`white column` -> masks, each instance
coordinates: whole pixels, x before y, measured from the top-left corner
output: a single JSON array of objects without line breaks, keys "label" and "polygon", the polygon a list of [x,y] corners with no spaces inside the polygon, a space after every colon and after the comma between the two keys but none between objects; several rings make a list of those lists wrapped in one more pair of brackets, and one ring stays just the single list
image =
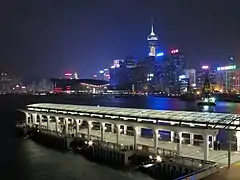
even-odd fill
[{"label": "white column", "polygon": [[89,141],[91,138],[89,137],[91,137],[92,123],[91,121],[86,122],[88,123],[88,137]]},{"label": "white column", "polygon": [[240,131],[237,131],[236,134],[236,141],[237,147],[237,151],[240,151]]},{"label": "white column", "polygon": [[67,136],[69,132],[68,131],[68,125],[69,121],[68,118],[66,118],[64,119],[65,123],[64,121],[65,125],[65,133]]},{"label": "white column", "polygon": [[213,150],[214,147],[214,143],[216,140],[216,136],[212,136],[211,146]]},{"label": "white column", "polygon": [[177,132],[177,136],[179,141],[177,144],[177,154],[180,156],[182,152],[182,132],[179,132],[178,134]]},{"label": "white column", "polygon": [[206,162],[209,158],[209,135],[206,135],[202,138],[204,138],[204,160],[206,160]]},{"label": "white column", "polygon": [[114,133],[114,131],[115,125],[113,124],[111,124],[111,132]]},{"label": "white column", "polygon": [[121,128],[120,130],[120,125],[116,125],[116,144],[119,145],[119,140],[120,132]]},{"label": "white column", "polygon": [[77,137],[79,132],[79,128],[80,122],[79,124],[79,119],[74,120],[76,121],[76,135]]},{"label": "white column", "polygon": [[231,161],[232,163],[231,158],[232,146],[231,148],[232,144],[232,130],[231,132],[228,128],[228,168],[232,167],[231,166]]},{"label": "white column", "polygon": [[153,133],[154,147],[154,153],[157,154],[158,142],[159,133],[158,129],[154,130],[153,129]]},{"label": "white column", "polygon": [[190,133],[190,144],[193,145],[194,145],[194,133]]},{"label": "white column", "polygon": [[138,127],[134,127],[134,150],[137,150],[137,146],[139,134],[140,134],[139,131],[140,128]]},{"label": "white column", "polygon": [[29,113],[25,112],[25,122],[27,126],[29,123]]},{"label": "white column", "polygon": [[170,131],[170,138],[171,142],[174,142],[175,133],[172,131]]},{"label": "white column", "polygon": [[37,114],[35,113],[33,114],[32,115],[33,121],[33,125],[36,125],[37,119]]},{"label": "white column", "polygon": [[43,128],[42,127],[42,116],[43,115],[39,114],[39,129]]},{"label": "white column", "polygon": [[101,123],[101,141],[105,140],[104,139],[105,129],[105,123]]},{"label": "white column", "polygon": [[127,126],[126,125],[122,126],[124,127],[123,130],[123,134],[127,135]]},{"label": "white column", "polygon": [[50,116],[47,116],[47,130],[50,130]]},{"label": "white column", "polygon": [[56,116],[55,119],[55,131],[58,133],[59,119],[60,118]]}]

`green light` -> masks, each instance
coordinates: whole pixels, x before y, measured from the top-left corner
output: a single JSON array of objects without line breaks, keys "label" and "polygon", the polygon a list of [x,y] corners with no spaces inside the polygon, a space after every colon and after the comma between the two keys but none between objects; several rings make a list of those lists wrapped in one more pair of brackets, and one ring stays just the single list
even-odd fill
[{"label": "green light", "polygon": [[218,67],[217,70],[219,71],[232,70],[236,69],[236,65],[232,65],[230,66]]}]

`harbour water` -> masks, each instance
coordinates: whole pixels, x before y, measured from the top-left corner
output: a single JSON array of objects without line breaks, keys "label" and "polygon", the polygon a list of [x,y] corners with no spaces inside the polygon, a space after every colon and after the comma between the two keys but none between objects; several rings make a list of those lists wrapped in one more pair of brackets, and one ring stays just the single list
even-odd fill
[{"label": "harbour water", "polygon": [[[26,139],[19,139],[14,137],[13,130],[14,121],[18,121],[25,117],[18,113],[15,109],[23,107],[27,104],[42,102],[64,103],[81,104],[107,106],[130,107],[139,108],[159,109],[170,110],[177,110],[200,111],[195,102],[184,102],[178,99],[146,97],[120,98],[94,98],[88,99],[72,97],[55,97],[33,96],[29,97],[17,96],[12,96],[10,97],[0,97],[0,106],[1,122],[0,131],[1,137],[0,160],[3,168],[1,168],[2,173],[1,174],[3,180],[7,179],[42,180],[54,179],[58,180],[93,179],[127,179],[152,179],[149,177],[137,172],[123,172],[109,168],[109,167],[90,162],[79,155],[68,153],[64,154],[51,149],[49,149],[37,144],[30,140]],[[222,102],[218,102],[216,107],[212,110],[216,112],[236,113],[240,113],[240,104],[236,103]]]}]

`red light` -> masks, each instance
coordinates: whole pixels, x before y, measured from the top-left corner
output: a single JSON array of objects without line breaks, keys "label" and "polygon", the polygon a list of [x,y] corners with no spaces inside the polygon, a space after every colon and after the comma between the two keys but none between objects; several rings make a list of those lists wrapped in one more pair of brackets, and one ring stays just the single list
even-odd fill
[{"label": "red light", "polygon": [[65,76],[72,76],[72,73],[65,73]]}]

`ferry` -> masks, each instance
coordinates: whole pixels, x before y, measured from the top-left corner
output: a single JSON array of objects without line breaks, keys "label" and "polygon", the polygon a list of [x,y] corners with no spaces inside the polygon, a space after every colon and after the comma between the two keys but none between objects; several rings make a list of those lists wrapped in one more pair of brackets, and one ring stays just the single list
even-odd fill
[{"label": "ferry", "polygon": [[210,95],[208,96],[202,97],[200,101],[197,101],[197,105],[200,106],[216,106],[216,101],[215,97],[214,97]]}]

